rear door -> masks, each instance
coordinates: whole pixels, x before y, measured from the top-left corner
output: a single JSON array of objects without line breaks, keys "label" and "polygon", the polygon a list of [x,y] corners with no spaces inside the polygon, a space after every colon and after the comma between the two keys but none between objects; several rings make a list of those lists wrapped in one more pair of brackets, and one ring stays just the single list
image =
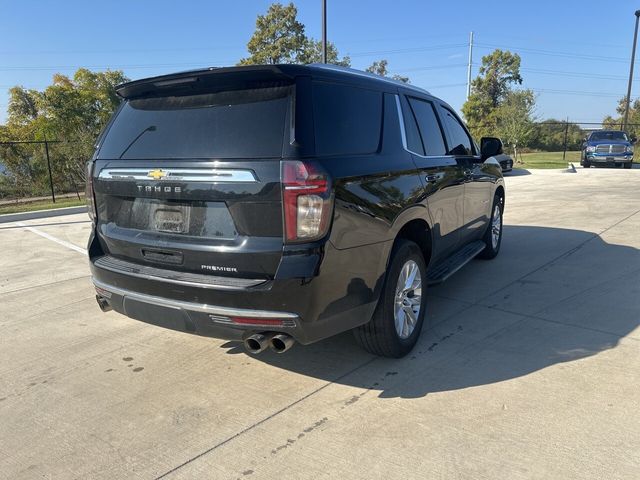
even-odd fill
[{"label": "rear door", "polygon": [[169,269],[246,278],[272,278],[276,272],[282,253],[283,239],[280,164],[290,114],[293,86],[270,87],[175,96],[169,95],[128,100],[123,106],[102,140],[94,167],[94,186],[97,208],[97,231],[103,250],[113,259]]},{"label": "rear door", "polygon": [[424,187],[434,231],[434,260],[443,257],[455,250],[458,244],[463,218],[464,179],[463,168],[454,157],[447,155],[447,148],[442,127],[436,115],[433,102],[420,98],[409,96],[403,96],[403,111],[408,150],[412,152],[414,162],[419,170]]},{"label": "rear door", "polygon": [[465,126],[458,117],[449,107],[438,104],[439,111],[447,136],[447,142],[449,146],[448,154],[455,158],[456,162],[462,169],[464,181],[464,193],[463,226],[460,239],[462,243],[467,243],[481,237],[487,224],[491,206],[492,181],[494,177],[486,172],[479,154],[473,141]]}]

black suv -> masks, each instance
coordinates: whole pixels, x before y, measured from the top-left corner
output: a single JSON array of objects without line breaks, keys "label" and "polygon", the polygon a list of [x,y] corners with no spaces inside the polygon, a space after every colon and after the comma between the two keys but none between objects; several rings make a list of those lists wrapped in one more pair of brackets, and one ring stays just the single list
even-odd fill
[{"label": "black suv", "polygon": [[122,85],[116,91],[125,100],[98,141],[96,152],[88,167],[88,196],[94,226],[88,247],[92,274],[100,307],[167,328],[218,338],[242,340],[250,353],[258,353],[268,347],[283,353],[296,341],[306,345],[350,329],[364,348],[379,355],[399,357],[408,353],[421,333],[426,307],[424,288],[447,278],[475,256],[494,258],[500,250],[505,193],[500,164],[492,157],[503,150],[499,139],[484,138],[480,151],[451,107],[421,89],[358,71],[331,66],[270,65],[209,69],[139,80]]}]

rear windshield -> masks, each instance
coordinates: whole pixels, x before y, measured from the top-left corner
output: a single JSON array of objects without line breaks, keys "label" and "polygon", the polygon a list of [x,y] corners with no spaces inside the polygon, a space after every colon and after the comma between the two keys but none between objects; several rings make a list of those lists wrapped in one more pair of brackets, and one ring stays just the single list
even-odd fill
[{"label": "rear windshield", "polygon": [[592,141],[609,140],[628,141],[627,137],[625,133],[621,131],[604,131],[600,132],[596,132],[592,133],[590,139]]},{"label": "rear windshield", "polygon": [[285,123],[292,87],[274,87],[184,96],[172,96],[157,98],[135,99],[126,102],[108,131],[99,150],[98,159],[226,158],[280,157],[282,153]]}]

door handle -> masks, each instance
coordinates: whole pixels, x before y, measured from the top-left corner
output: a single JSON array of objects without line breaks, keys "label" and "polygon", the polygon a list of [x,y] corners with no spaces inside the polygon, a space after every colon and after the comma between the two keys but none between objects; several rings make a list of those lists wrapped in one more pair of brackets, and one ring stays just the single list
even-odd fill
[{"label": "door handle", "polygon": [[440,178],[441,177],[437,174],[428,174],[427,176],[426,174],[425,180],[429,183],[433,183],[437,182]]}]

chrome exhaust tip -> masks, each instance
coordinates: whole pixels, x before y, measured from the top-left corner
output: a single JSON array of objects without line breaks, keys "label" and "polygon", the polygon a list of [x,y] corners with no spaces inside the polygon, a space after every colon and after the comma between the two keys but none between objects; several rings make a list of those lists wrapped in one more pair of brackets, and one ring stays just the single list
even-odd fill
[{"label": "chrome exhaust tip", "polygon": [[267,333],[257,333],[246,337],[243,341],[244,346],[247,352],[251,354],[256,355],[264,351],[269,347],[270,341],[272,335]]},{"label": "chrome exhaust tip", "polygon": [[270,340],[269,345],[272,350],[277,353],[283,353],[287,351],[294,345],[295,341],[292,337],[286,334],[275,334]]},{"label": "chrome exhaust tip", "polygon": [[98,304],[100,309],[104,312],[112,311],[112,307],[107,299],[98,295],[96,295],[96,300]]}]

